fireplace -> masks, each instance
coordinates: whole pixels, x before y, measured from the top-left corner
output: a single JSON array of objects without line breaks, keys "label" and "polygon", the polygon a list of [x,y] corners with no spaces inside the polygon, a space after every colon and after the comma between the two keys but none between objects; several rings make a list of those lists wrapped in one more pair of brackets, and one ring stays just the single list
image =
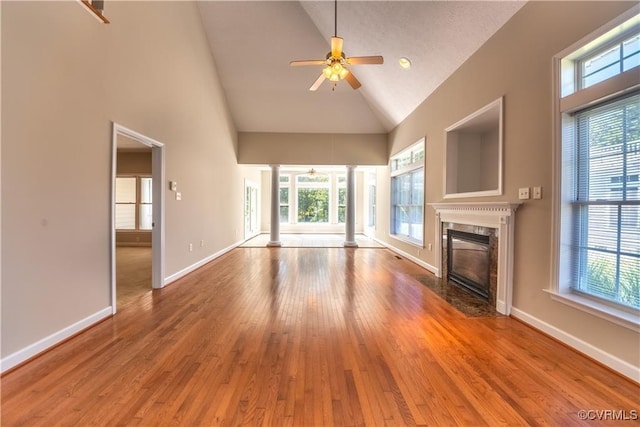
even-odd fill
[{"label": "fireplace", "polygon": [[436,265],[435,273],[437,277],[448,278],[448,269],[449,260],[447,230],[454,230],[469,233],[489,236],[489,287],[488,298],[489,304],[502,314],[509,315],[511,311],[513,280],[513,263],[515,212],[521,203],[497,202],[469,202],[467,203],[433,203],[429,205],[435,209],[435,235],[442,237],[436,240],[435,257]]},{"label": "fireplace", "polygon": [[489,301],[490,291],[490,275],[491,261],[490,236],[449,229],[447,229],[447,279],[463,287],[473,293]]}]

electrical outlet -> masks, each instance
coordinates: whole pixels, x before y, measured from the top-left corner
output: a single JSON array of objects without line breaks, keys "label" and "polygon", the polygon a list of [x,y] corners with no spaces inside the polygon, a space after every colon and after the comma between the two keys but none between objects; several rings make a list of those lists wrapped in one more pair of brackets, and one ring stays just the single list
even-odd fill
[{"label": "electrical outlet", "polygon": [[191,243],[189,243],[189,252],[192,252],[193,250],[193,244]]},{"label": "electrical outlet", "polygon": [[200,243],[200,247],[204,247],[204,240],[201,240]]},{"label": "electrical outlet", "polygon": [[525,200],[530,198],[530,191],[529,187],[525,187],[523,188],[519,188],[519,199],[521,200]]},{"label": "electrical outlet", "polygon": [[179,201],[181,200],[181,192],[176,192],[175,195],[175,199]]},{"label": "electrical outlet", "polygon": [[542,199],[542,187],[538,186],[537,187],[533,187],[533,199]]}]

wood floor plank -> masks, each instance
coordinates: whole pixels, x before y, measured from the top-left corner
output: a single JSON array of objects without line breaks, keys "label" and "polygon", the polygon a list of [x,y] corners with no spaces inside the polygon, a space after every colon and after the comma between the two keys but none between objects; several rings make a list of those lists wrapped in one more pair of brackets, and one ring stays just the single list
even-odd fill
[{"label": "wood floor plank", "polygon": [[3,425],[327,425],[344,426],[367,425],[607,425],[606,420],[580,420],[578,410],[640,411],[640,387],[508,316],[467,318],[415,279],[428,272],[384,249],[306,248],[237,248],[162,290],[147,291],[130,298],[114,316],[2,377],[1,412]]}]

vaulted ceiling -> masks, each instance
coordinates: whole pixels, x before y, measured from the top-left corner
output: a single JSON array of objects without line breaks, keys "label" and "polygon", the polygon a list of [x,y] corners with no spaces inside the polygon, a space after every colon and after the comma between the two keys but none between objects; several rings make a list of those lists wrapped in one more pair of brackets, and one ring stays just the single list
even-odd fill
[{"label": "vaulted ceiling", "polygon": [[[208,1],[199,3],[203,23],[233,118],[240,132],[387,133],[405,118],[524,5],[524,1],[339,1],[337,5],[337,35],[344,39],[344,51],[347,56],[383,55],[384,65],[359,65],[349,67],[363,85],[355,91],[344,80],[335,85],[326,80],[317,92],[308,89],[321,73],[322,66],[289,67],[290,60],[323,59],[329,50],[330,37],[334,35],[334,1]],[[398,62],[401,57],[409,58],[413,66],[407,70],[401,68]]]}]

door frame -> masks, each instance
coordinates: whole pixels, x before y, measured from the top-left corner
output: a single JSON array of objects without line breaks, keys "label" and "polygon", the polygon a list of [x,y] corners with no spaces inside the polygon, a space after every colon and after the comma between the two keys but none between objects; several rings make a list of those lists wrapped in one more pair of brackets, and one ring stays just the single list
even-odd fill
[{"label": "door frame", "polygon": [[112,314],[116,314],[116,242],[115,219],[115,185],[117,173],[117,141],[119,134],[132,139],[152,149],[152,213],[153,217],[152,240],[152,289],[159,289],[165,286],[164,272],[165,268],[165,203],[163,187],[165,180],[165,167],[164,144],[156,140],[139,133],[112,121],[112,160],[111,183],[111,212],[110,225],[111,235],[110,239],[111,247],[111,298]]}]

